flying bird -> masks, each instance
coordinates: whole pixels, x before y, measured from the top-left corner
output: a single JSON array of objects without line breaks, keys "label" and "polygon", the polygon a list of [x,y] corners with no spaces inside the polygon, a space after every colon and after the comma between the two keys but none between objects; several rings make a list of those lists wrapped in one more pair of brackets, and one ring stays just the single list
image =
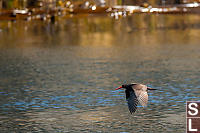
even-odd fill
[{"label": "flying bird", "polygon": [[137,108],[138,103],[140,103],[143,107],[147,106],[148,100],[148,95],[147,91],[150,90],[157,90],[149,87],[148,87],[145,85],[137,83],[132,83],[130,84],[125,84],[115,89],[115,90],[122,89],[122,88],[125,89],[126,98],[128,105],[129,110],[131,114],[135,112]]}]

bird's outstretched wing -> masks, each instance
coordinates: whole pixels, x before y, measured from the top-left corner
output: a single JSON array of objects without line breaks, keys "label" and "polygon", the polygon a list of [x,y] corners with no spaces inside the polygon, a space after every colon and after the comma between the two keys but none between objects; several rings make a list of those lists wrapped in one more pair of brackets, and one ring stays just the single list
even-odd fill
[{"label": "bird's outstretched wing", "polygon": [[139,102],[143,107],[147,106],[148,100],[148,95],[146,91],[141,91],[141,92],[140,94],[137,98]]},{"label": "bird's outstretched wing", "polygon": [[137,108],[138,100],[135,94],[134,90],[129,91],[131,90],[125,90],[127,103],[128,103],[128,107],[131,114],[135,112]]},{"label": "bird's outstretched wing", "polygon": [[138,85],[134,85],[133,88],[134,91],[137,98],[139,102],[143,107],[147,106],[148,100],[147,87],[143,85],[139,84]]}]

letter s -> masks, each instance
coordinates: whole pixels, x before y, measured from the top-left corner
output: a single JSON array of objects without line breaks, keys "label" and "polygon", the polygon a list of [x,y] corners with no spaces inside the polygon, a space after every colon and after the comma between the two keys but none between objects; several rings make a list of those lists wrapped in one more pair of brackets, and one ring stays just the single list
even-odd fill
[{"label": "letter s", "polygon": [[[189,103],[188,107],[189,106],[189,109],[191,109],[188,111],[189,115],[191,115],[194,116],[198,114],[198,110],[197,107],[198,107],[198,104],[195,103]],[[193,113],[190,110],[193,110],[195,112]],[[193,104],[195,107],[192,107]],[[196,107],[196,108],[195,107]]]}]

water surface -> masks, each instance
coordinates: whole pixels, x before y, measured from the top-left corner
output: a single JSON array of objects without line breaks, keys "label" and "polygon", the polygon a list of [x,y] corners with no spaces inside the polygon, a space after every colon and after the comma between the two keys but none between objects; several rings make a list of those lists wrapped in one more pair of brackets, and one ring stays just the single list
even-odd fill
[{"label": "water surface", "polygon": [[[0,28],[0,130],[3,132],[64,132],[123,132],[127,133],[146,132],[185,132],[185,102],[188,100],[199,100],[200,76],[200,52],[199,41],[200,27],[198,15],[163,15],[137,14],[117,20],[106,16],[96,16],[64,18],[58,20],[53,23],[45,21],[0,21]],[[149,104],[147,108],[139,108],[134,115],[130,114],[127,107],[123,90],[119,91],[113,90],[121,84],[135,82],[144,83],[159,90],[149,93]]]}]

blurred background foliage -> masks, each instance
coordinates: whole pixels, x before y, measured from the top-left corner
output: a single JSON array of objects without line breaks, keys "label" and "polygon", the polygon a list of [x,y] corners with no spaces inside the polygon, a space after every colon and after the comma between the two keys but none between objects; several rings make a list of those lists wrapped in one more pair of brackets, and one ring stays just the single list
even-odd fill
[{"label": "blurred background foliage", "polygon": [[200,0],[0,0],[0,10],[1,8],[8,9],[20,9],[32,7],[39,7],[44,6],[55,7],[63,4],[64,3],[71,2],[76,3],[78,4],[83,3],[87,1],[91,3],[95,3],[97,5],[109,6],[118,5],[140,5],[144,3],[148,3],[154,6],[161,5],[178,4],[190,3],[195,2],[199,2]]}]

